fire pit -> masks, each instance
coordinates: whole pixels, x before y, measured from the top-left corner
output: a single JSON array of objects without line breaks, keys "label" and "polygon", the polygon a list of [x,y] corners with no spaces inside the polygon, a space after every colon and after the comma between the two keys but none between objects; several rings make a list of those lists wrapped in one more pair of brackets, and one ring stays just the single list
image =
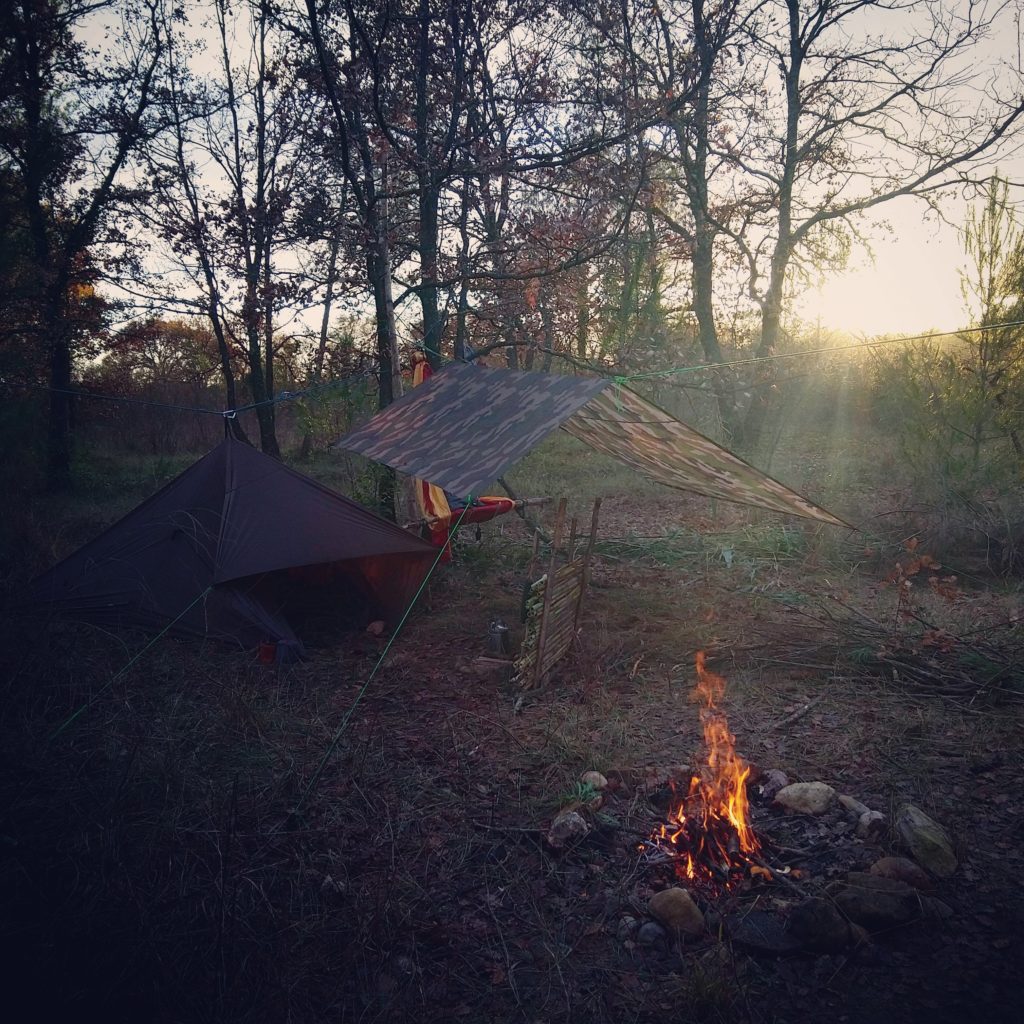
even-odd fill
[{"label": "fire pit", "polygon": [[[889,824],[885,816],[822,782],[790,782],[780,770],[759,773],[739,752],[722,707],[726,679],[709,669],[702,650],[695,658],[697,700],[704,739],[701,768],[678,773],[668,784],[669,803],[660,820],[627,846],[647,864],[646,880],[630,905],[636,911],[644,897],[652,920],[645,925],[631,913],[622,918],[620,939],[649,944],[652,935],[698,942],[722,933],[740,945],[774,954],[834,952],[868,942],[869,934],[924,919],[943,920],[954,912],[933,895],[937,881],[957,869],[950,837],[919,809],[906,804]],[[602,826],[589,816],[605,797],[598,797],[593,806],[579,800],[563,812],[548,838],[553,847],[572,845]],[[904,851],[914,858],[886,855],[885,845]],[[608,782],[600,773],[590,772],[603,788]]]}]

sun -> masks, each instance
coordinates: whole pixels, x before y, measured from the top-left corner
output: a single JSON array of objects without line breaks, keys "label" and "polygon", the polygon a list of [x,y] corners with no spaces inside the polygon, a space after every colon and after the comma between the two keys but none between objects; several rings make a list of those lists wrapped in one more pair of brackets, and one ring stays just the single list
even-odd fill
[{"label": "sun", "polygon": [[964,325],[968,318],[960,288],[960,272],[964,259],[957,230],[947,223],[922,219],[920,207],[907,204],[890,218],[891,232],[872,241],[874,260],[865,253],[853,256],[848,270],[826,279],[820,287],[812,287],[795,299],[794,310],[801,319],[836,330],[867,336],[916,333],[931,330],[953,330]]}]

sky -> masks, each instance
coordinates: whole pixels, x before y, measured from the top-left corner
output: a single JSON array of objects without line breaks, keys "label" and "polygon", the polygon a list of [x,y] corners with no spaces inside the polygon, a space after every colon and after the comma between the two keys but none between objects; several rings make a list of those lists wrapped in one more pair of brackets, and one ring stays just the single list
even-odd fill
[{"label": "sky", "polygon": [[[961,294],[960,274],[966,262],[960,235],[969,206],[962,197],[948,196],[941,200],[944,220],[928,212],[924,202],[908,197],[898,199],[877,208],[888,224],[869,231],[873,257],[860,247],[852,253],[846,271],[832,276],[821,288],[810,288],[794,302],[794,312],[804,320],[851,333],[870,335],[925,332],[930,329],[953,330],[968,325],[971,319]],[[998,63],[1011,74],[1021,74],[1022,33],[1018,5],[994,0],[985,8],[1002,12],[988,38],[982,41],[972,59],[978,64]],[[997,170],[1011,182],[1010,199],[1017,207],[1018,220],[1024,222],[1024,168],[1024,153],[1018,145],[995,160],[988,173]],[[965,104],[970,104],[970,94],[965,92]]]},{"label": "sky", "polygon": [[880,227],[872,240],[873,257],[860,247],[852,253],[846,272],[829,277],[822,287],[810,287],[795,303],[795,313],[811,324],[820,318],[822,326],[865,335],[923,332],[930,329],[951,330],[964,326],[968,319],[960,287],[960,270],[965,260],[958,228],[966,210],[966,203],[949,202],[949,224],[932,215],[926,218],[924,204],[910,199],[893,201],[886,213],[891,231]]}]

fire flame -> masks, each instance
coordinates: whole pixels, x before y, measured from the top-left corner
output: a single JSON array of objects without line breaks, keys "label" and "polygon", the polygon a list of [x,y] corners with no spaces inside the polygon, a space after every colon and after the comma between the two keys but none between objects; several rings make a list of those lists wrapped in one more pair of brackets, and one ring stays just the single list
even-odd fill
[{"label": "fire flame", "polygon": [[707,669],[705,652],[698,651],[695,658],[697,678],[694,694],[702,705],[700,713],[708,762],[691,779],[687,793],[669,814],[668,822],[660,827],[652,838],[654,844],[676,858],[678,874],[691,880],[724,884],[756,859],[760,844],[750,824],[746,785],[751,768],[735,750],[735,738],[729,729],[726,717],[716,704],[724,695],[726,679]]}]

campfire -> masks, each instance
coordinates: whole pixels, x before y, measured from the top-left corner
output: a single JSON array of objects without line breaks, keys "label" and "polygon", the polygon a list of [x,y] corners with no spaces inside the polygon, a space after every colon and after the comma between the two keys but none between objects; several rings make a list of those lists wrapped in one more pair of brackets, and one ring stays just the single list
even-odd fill
[{"label": "campfire", "polygon": [[760,844],[751,826],[746,785],[751,768],[735,750],[735,741],[724,714],[717,706],[724,693],[726,680],[707,669],[705,652],[699,650],[696,655],[697,684],[694,693],[701,705],[700,715],[707,754],[706,764],[691,779],[687,791],[671,809],[668,817],[651,838],[651,844],[674,861],[678,875],[693,882],[723,887],[746,874],[748,867],[758,864]]}]

